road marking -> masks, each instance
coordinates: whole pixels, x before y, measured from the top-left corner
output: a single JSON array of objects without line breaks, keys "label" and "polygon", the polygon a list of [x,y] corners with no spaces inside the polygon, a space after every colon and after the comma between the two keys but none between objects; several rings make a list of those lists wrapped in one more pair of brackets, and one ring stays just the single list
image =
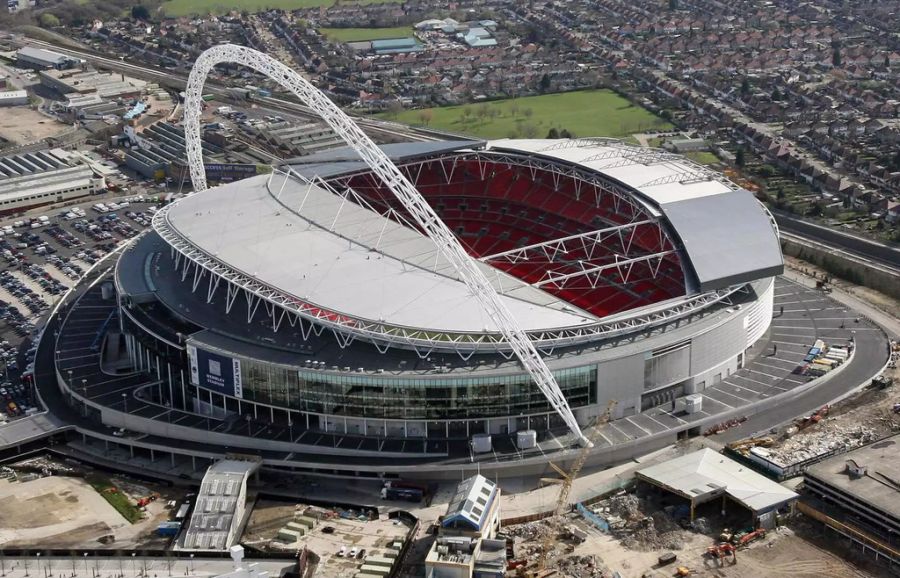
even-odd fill
[{"label": "road marking", "polygon": [[[716,392],[719,393],[738,399],[745,403],[750,403],[750,400],[748,400],[737,395],[728,392],[721,389],[715,389]],[[733,410],[733,406],[728,406],[732,407]]]},{"label": "road marking", "polygon": [[782,379],[780,377],[763,372],[752,369],[748,369],[749,373],[754,373],[762,375],[774,380]]},{"label": "road marking", "polygon": [[[650,419],[656,423],[664,427],[666,430],[671,429],[671,426],[664,424],[655,418],[652,414],[648,413],[643,413],[645,414],[640,414]],[[666,413],[663,411],[659,412],[662,413]]]},{"label": "road marking", "polygon": [[[713,397],[708,393],[705,394],[706,399],[710,401],[715,402],[726,407],[726,408],[733,409],[735,407]],[[706,391],[710,392],[715,392],[719,390],[710,389]]]},{"label": "road marking", "polygon": [[626,440],[638,439],[638,438],[630,435],[625,432],[620,428],[615,425],[614,423],[610,422],[609,425],[624,436],[625,436]]},{"label": "road marking", "polygon": [[644,431],[647,435],[651,435],[652,432],[649,431],[642,427],[631,419],[630,417],[625,417],[624,419],[642,431]]}]

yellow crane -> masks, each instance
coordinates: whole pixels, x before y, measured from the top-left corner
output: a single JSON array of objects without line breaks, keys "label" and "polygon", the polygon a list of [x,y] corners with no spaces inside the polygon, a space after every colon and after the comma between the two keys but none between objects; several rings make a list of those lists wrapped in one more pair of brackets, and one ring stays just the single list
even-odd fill
[{"label": "yellow crane", "polygon": [[558,478],[541,478],[542,484],[559,484],[560,488],[555,507],[549,519],[549,528],[542,541],[541,552],[534,575],[538,576],[545,570],[549,554],[557,535],[561,516],[566,508],[573,484],[586,462],[593,443],[600,435],[601,428],[609,422],[617,401],[612,399],[608,404],[604,413],[597,418],[594,424],[594,430],[587,437],[590,443],[583,446],[568,472],[550,461],[549,465],[562,477]]}]

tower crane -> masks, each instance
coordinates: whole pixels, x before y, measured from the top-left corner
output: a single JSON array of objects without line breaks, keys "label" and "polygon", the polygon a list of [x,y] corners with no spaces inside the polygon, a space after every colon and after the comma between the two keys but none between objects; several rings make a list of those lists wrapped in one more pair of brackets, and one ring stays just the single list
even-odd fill
[{"label": "tower crane", "polygon": [[610,420],[617,401],[612,399],[608,404],[605,411],[596,419],[593,431],[586,437],[591,442],[581,447],[579,453],[568,472],[550,461],[549,465],[562,477],[558,478],[541,478],[542,484],[558,484],[560,489],[553,512],[548,519],[549,525],[549,530],[543,538],[540,556],[538,560],[536,569],[533,575],[538,576],[545,570],[550,551],[559,532],[561,517],[565,510],[574,482],[586,462],[593,443],[600,435],[600,431]]}]

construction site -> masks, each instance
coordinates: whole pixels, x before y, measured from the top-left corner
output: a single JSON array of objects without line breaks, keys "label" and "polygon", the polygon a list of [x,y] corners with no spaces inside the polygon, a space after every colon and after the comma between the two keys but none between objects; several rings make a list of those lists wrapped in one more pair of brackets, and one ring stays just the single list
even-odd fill
[{"label": "construction site", "polygon": [[363,566],[373,566],[384,569],[373,573],[380,575],[391,571],[411,531],[410,525],[400,518],[389,518],[374,509],[325,508],[291,501],[280,501],[265,499],[256,503],[241,541],[248,550],[291,553],[306,552],[311,566],[315,567],[315,576],[357,576]]},{"label": "construction site", "polygon": [[[858,448],[883,448],[892,443],[885,439],[900,432],[900,398],[894,385],[900,377],[896,368],[897,344],[892,342],[893,360],[884,372],[865,387],[840,401],[773,430],[729,443],[721,443],[713,431],[647,462],[651,466],[633,465],[615,476],[621,489],[582,500],[571,512],[563,508],[547,513],[546,518],[503,526],[500,536],[507,540],[510,575],[525,577],[549,576],[646,578],[668,576],[818,576],[853,577],[886,575],[885,558],[871,555],[876,543],[869,541],[867,533],[851,534],[846,525],[808,509],[802,474],[821,461],[822,468],[833,462],[843,471],[843,454]],[[775,510],[754,512],[751,507],[735,507],[751,492],[774,494]],[[569,472],[557,467],[560,479],[544,479],[545,484],[560,486],[559,500],[566,502],[579,467],[578,461]],[[720,496],[718,485],[726,487],[722,499],[704,501],[701,481]],[[721,469],[731,463],[732,478]],[[715,464],[695,467],[705,459]],[[835,527],[847,530],[836,536]],[[655,487],[652,473],[660,479]]]},{"label": "construction site", "polygon": [[121,476],[111,476],[79,463],[69,463],[47,456],[26,459],[3,467],[0,473],[0,549],[76,548],[99,549],[128,549],[133,548],[164,549],[168,541],[157,533],[157,526],[171,515],[174,504],[184,496],[184,491]]}]

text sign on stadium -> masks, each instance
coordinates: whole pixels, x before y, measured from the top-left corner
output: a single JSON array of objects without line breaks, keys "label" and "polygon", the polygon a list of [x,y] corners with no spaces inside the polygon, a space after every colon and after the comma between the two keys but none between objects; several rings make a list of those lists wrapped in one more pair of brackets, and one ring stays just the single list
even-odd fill
[{"label": "text sign on stadium", "polygon": [[241,366],[240,360],[206,351],[189,345],[187,349],[190,360],[191,374],[191,383],[226,395],[242,398],[242,389]]}]

